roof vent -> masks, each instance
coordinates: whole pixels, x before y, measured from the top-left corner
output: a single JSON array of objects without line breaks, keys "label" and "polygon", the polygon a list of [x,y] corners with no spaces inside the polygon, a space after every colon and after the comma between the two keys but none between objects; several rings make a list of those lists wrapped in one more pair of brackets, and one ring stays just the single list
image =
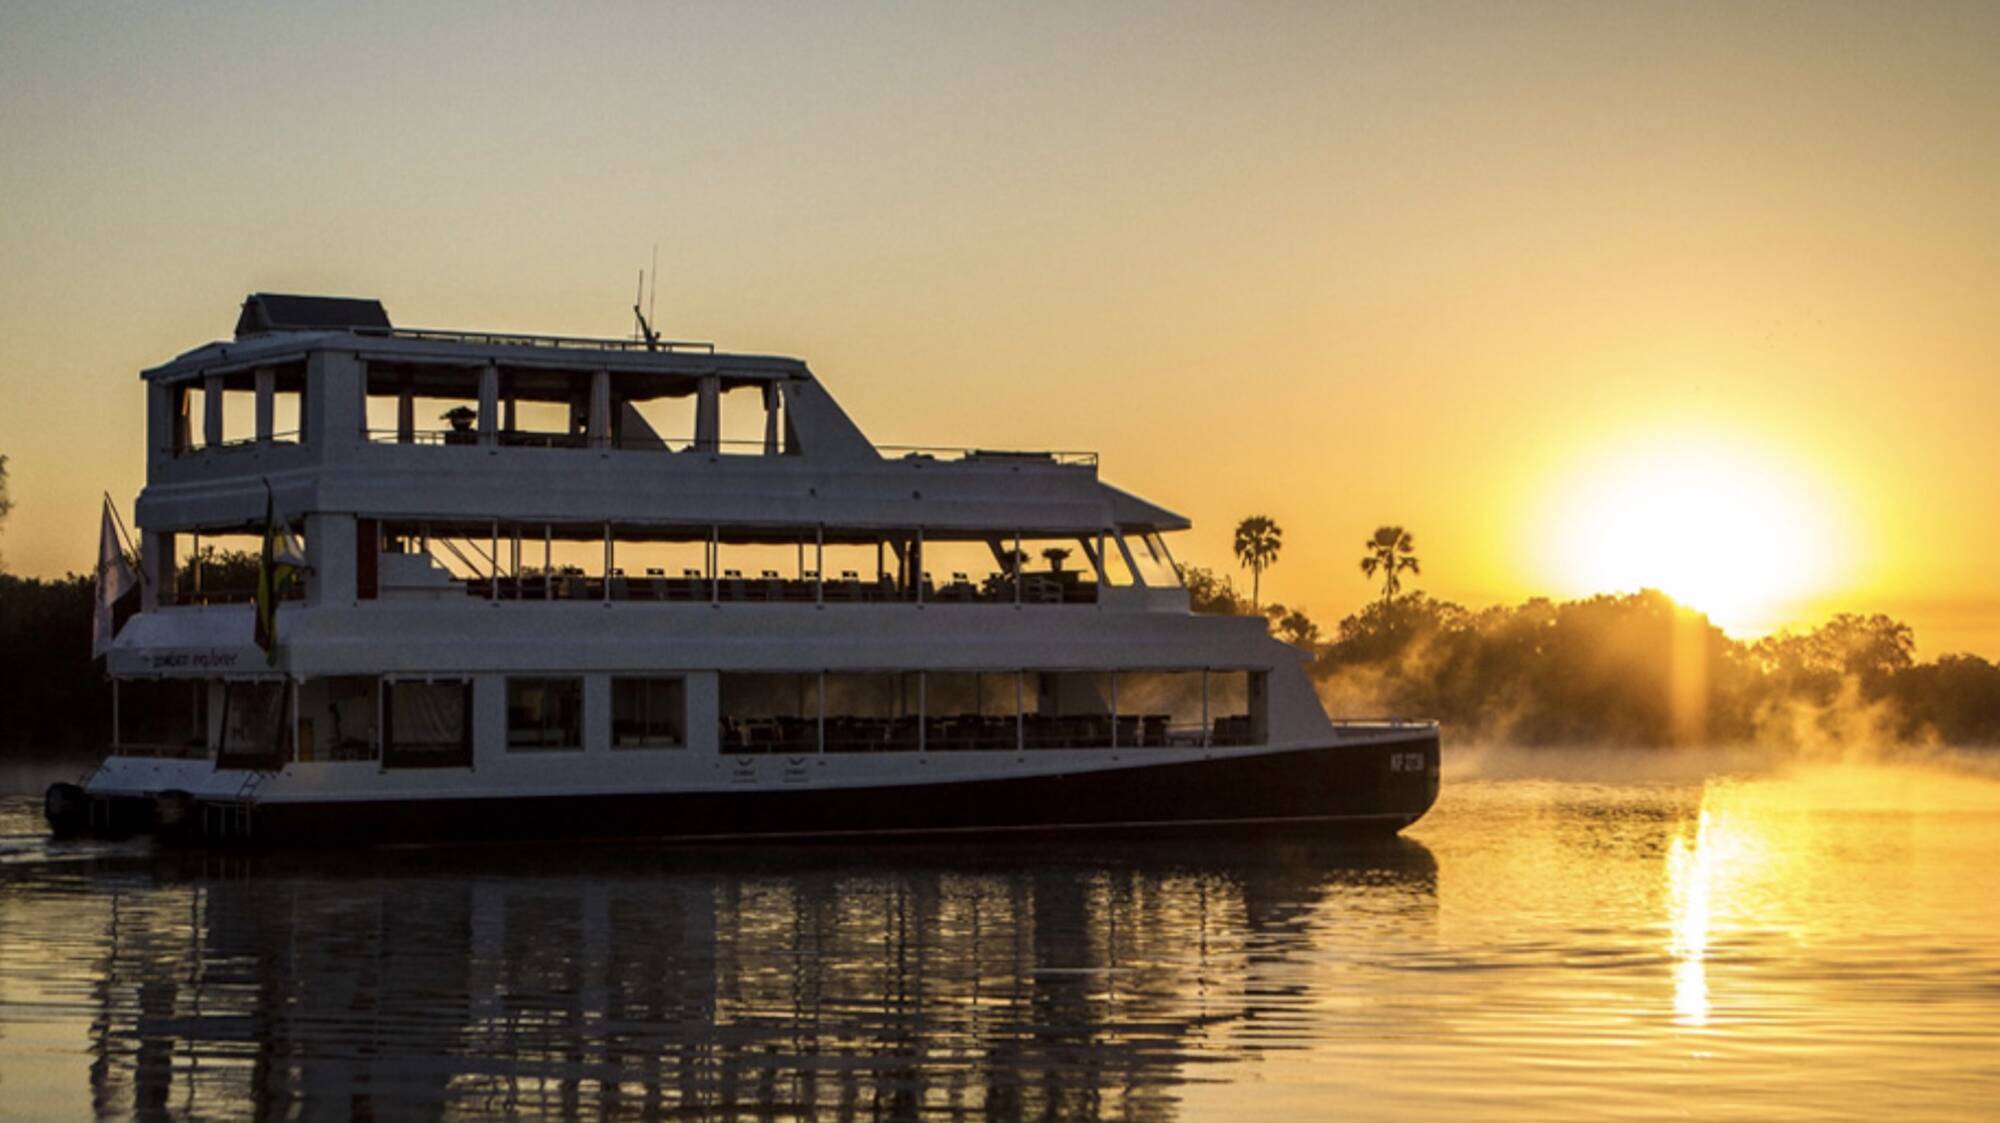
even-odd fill
[{"label": "roof vent", "polygon": [[254,293],[245,298],[235,331],[236,339],[274,332],[321,331],[387,332],[393,327],[380,301],[369,299]]}]

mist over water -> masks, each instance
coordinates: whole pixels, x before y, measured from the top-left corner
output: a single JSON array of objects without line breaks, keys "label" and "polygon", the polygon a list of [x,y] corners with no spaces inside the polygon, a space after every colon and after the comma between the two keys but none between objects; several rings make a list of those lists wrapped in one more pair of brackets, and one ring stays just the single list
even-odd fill
[{"label": "mist over water", "polygon": [[598,1118],[1357,1119],[1971,1119],[2000,1097],[2000,897],[1987,888],[2000,861],[2000,779],[1947,764],[1760,764],[1717,775],[1643,774],[1631,753],[1566,754],[1557,780],[1550,755],[1503,750],[1455,762],[1440,805],[1402,839],[1366,845],[1303,840],[729,849],[613,847],[265,856],[156,854],[147,844],[48,843],[31,798],[0,806],[0,1117]]}]

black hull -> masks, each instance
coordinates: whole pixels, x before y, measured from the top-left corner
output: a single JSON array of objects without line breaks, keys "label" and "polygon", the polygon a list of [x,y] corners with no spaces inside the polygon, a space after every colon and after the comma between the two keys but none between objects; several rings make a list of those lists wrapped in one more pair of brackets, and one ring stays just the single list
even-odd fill
[{"label": "black hull", "polygon": [[1275,830],[1392,835],[1428,811],[1438,794],[1439,741],[1431,728],[1397,740],[1068,774],[915,785],[603,795],[237,805],[195,803],[170,840],[292,846],[523,842],[568,839],[791,840],[1212,830],[1257,834]]}]

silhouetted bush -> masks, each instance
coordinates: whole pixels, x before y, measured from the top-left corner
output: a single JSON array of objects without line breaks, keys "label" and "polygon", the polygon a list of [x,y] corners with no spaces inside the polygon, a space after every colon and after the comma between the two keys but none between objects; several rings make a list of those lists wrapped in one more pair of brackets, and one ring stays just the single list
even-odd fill
[{"label": "silhouetted bush", "polygon": [[109,683],[90,657],[94,588],[91,578],[75,575],[47,581],[0,574],[0,746],[17,753],[104,746],[110,739],[111,703]]}]

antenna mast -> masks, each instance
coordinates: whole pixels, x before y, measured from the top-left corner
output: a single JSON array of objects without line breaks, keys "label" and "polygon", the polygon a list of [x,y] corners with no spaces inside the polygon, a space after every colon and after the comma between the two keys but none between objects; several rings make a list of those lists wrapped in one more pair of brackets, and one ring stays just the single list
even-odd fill
[{"label": "antenna mast", "polygon": [[[658,350],[659,337],[642,306],[646,302],[645,271],[641,270],[639,274],[639,283],[633,310],[640,334],[650,351]],[[655,279],[654,291],[656,296],[657,283]]]}]

